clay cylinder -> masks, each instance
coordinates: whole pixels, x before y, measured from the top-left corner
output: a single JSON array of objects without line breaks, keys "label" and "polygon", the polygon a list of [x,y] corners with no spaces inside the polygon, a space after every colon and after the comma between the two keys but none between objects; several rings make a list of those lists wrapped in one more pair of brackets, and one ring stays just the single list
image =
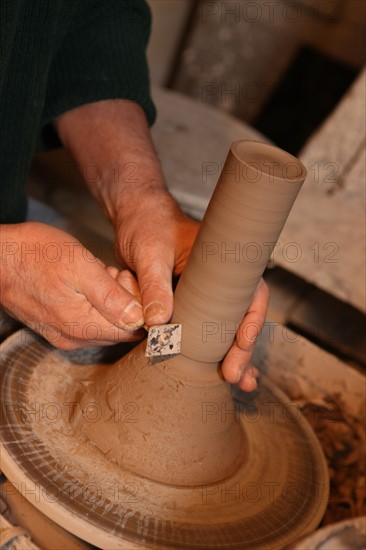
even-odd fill
[{"label": "clay cylinder", "polygon": [[277,147],[260,142],[240,140],[233,143],[214,192],[209,204],[186,266],[176,289],[172,322],[183,324],[181,352],[184,356],[197,361],[211,363],[221,361],[234,340],[236,331],[246,311],[295,200],[306,176],[306,169],[299,160]]}]

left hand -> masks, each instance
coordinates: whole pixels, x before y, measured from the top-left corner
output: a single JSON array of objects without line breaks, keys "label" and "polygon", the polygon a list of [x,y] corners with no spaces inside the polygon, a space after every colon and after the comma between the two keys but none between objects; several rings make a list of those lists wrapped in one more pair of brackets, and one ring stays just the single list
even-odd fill
[{"label": "left hand", "polygon": [[256,378],[260,375],[258,369],[250,362],[255,348],[255,344],[260,335],[263,328],[268,307],[269,297],[269,291],[266,282],[261,278],[248,309],[240,325],[233,343],[225,357],[222,364],[222,371],[226,380],[231,383],[237,383],[242,390],[250,392],[257,388],[257,384]]}]

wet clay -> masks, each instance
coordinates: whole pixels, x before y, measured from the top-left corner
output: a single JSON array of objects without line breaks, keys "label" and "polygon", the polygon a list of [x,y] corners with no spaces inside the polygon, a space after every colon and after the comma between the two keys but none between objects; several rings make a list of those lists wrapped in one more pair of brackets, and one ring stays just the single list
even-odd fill
[{"label": "wet clay", "polygon": [[[175,293],[172,322],[182,324],[181,354],[156,365],[144,357],[143,345],[134,350],[120,362],[107,370],[102,371],[81,397],[83,403],[95,401],[104,412],[102,423],[82,423],[80,428],[95,445],[119,464],[150,479],[175,485],[191,486],[223,480],[235,471],[246,458],[244,433],[235,413],[223,425],[220,414],[216,414],[216,423],[212,418],[209,430],[203,420],[203,415],[209,403],[215,411],[229,411],[234,409],[229,386],[221,377],[219,364],[233,342],[236,330],[245,313],[289,213],[306,175],[306,170],[297,159],[273,146],[257,142],[239,141],[233,143],[186,266]],[[138,424],[108,422],[114,403],[133,402],[139,409],[141,420]]]},{"label": "wet clay", "polygon": [[[145,357],[145,341],[121,361],[108,368],[99,371],[83,390],[79,403],[82,408],[93,402],[103,416],[97,423],[86,422],[84,417],[80,416],[80,428],[95,445],[114,462],[149,479],[172,485],[193,486],[225,479],[236,470],[245,459],[244,438],[243,430],[233,412],[235,408],[231,396],[230,386],[222,381],[218,368],[211,364],[209,371],[205,372],[206,364],[201,365],[186,358],[178,356],[154,365]],[[118,404],[138,413],[138,422],[115,422],[115,416]],[[228,411],[227,418],[222,422],[222,411]]]}]

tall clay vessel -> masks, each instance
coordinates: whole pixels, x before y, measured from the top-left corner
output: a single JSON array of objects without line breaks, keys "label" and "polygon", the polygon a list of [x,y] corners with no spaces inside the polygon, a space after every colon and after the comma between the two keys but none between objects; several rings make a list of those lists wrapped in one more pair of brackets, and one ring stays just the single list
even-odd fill
[{"label": "tall clay vessel", "polygon": [[306,170],[300,162],[289,154],[271,145],[252,141],[236,141],[232,145],[217,185],[206,212],[194,246],[175,293],[174,299],[175,303],[173,322],[182,323],[184,328],[181,351],[185,357],[204,362],[217,362],[223,359],[234,338],[235,332],[247,309],[254,291],[265,268],[294,202],[306,176]]},{"label": "tall clay vessel", "polygon": [[[298,160],[273,146],[259,142],[237,141],[232,146],[175,294],[173,321],[182,323],[181,354],[156,363],[145,357],[145,341],[113,365],[104,364],[81,353],[83,365],[79,365],[74,352],[59,352],[33,336],[25,347],[21,335],[6,344],[0,362],[0,382],[5,403],[22,402],[48,409],[52,403],[60,413],[52,423],[29,416],[26,422],[8,406],[3,405],[0,419],[3,470],[13,482],[25,487],[25,496],[54,520],[96,546],[109,549],[204,550],[210,548],[240,550],[271,550],[281,548],[316,528],[325,510],[328,492],[327,468],[320,446],[306,421],[293,408],[287,408],[288,399],[264,377],[257,392],[247,395],[226,383],[221,375],[220,362],[229,348],[307,172]],[[43,487],[54,482],[58,499],[49,503],[32,497],[34,483]],[[55,384],[49,378],[50,372],[57,379]]]}]

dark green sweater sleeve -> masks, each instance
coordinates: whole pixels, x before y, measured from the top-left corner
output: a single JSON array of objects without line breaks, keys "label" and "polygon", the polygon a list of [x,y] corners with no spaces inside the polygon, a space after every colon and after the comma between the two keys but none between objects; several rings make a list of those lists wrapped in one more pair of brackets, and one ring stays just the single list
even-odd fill
[{"label": "dark green sweater sleeve", "polygon": [[149,124],[153,123],[155,116],[155,110],[149,94],[149,82],[145,51],[150,31],[150,12],[144,0],[93,0],[85,10],[85,0],[83,0],[70,28],[51,63],[43,119],[44,123],[65,111],[85,103],[103,99],[130,99],[140,104],[144,108]]},{"label": "dark green sweater sleeve", "polygon": [[148,73],[145,51],[150,31],[150,12],[144,0],[0,0],[0,39],[2,68],[0,75],[0,130],[1,136],[0,159],[0,223],[13,223],[25,220],[26,206],[24,187],[31,161],[42,131],[55,116],[83,104],[104,99],[127,99],[140,103],[150,125],[155,120],[155,109],[150,97]]}]

